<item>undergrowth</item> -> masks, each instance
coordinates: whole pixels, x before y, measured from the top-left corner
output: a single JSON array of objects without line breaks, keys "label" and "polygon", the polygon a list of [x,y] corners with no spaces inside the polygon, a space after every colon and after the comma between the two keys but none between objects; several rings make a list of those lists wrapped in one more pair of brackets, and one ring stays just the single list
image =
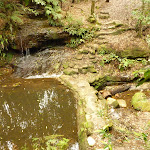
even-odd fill
[{"label": "undergrowth", "polygon": [[7,49],[9,45],[14,39],[16,34],[16,30],[17,30],[19,25],[23,23],[22,18],[21,20],[22,14],[21,10],[23,10],[21,5],[17,3],[9,1],[0,0],[0,18],[3,24],[3,25],[0,29],[0,56],[4,57],[5,53],[4,50],[8,50]]},{"label": "undergrowth", "polygon": [[90,40],[94,37],[95,31],[99,30],[98,28],[92,27],[84,27],[83,23],[80,21],[79,20],[75,21],[71,18],[73,17],[68,16],[66,20],[67,22],[66,26],[65,24],[64,27],[64,32],[70,33],[68,34],[72,36],[72,37],[70,41],[67,45],[68,46],[74,48],[81,44],[81,43],[85,43],[85,41]]},{"label": "undergrowth", "polygon": [[109,53],[111,54],[100,54],[103,55],[103,59],[101,60],[100,65],[108,64],[112,62],[117,64],[118,67],[121,71],[126,70],[134,66],[136,62],[137,63],[140,62],[144,65],[147,65],[147,60],[145,59],[144,58],[139,60],[137,59],[133,60],[135,59],[122,58],[113,53]]}]

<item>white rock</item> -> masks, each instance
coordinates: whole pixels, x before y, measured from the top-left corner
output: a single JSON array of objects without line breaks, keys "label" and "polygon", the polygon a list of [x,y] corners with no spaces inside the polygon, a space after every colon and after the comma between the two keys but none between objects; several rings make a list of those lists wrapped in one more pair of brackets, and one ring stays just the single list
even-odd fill
[{"label": "white rock", "polygon": [[93,138],[89,136],[87,139],[89,146],[94,146],[96,142],[95,141]]},{"label": "white rock", "polygon": [[118,101],[120,107],[125,107],[123,108],[127,107],[126,101],[122,99],[118,99],[117,101]]}]

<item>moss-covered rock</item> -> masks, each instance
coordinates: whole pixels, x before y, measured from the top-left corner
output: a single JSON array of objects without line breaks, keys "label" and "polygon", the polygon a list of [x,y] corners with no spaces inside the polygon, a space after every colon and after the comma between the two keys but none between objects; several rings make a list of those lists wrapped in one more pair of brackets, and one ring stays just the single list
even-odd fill
[{"label": "moss-covered rock", "polygon": [[64,69],[66,69],[70,66],[69,65],[68,63],[64,63],[63,66]]},{"label": "moss-covered rock", "polygon": [[79,72],[82,74],[86,74],[88,71],[88,69],[85,69],[79,68]]},{"label": "moss-covered rock", "polygon": [[107,45],[105,44],[101,44],[98,48],[97,50],[98,54],[104,55],[102,54],[108,54],[114,50],[112,49]]},{"label": "moss-covered rock", "polygon": [[65,75],[69,75],[78,74],[78,69],[74,69],[68,68],[69,69],[64,69],[64,71],[63,71]]},{"label": "moss-covered rock", "polygon": [[88,54],[89,53],[88,49],[79,49],[79,53],[84,54]]},{"label": "moss-covered rock", "polygon": [[89,67],[88,70],[88,72],[92,73],[96,73],[97,72],[95,68],[93,67]]},{"label": "moss-covered rock", "polygon": [[149,50],[142,50],[140,47],[136,46],[138,47],[130,48],[129,48],[125,50],[117,52],[117,53],[120,57],[133,58],[144,57],[148,57],[150,54]]},{"label": "moss-covered rock", "polygon": [[118,101],[116,99],[109,97],[107,99],[107,104],[112,107],[115,108],[117,108],[119,105]]},{"label": "moss-covered rock", "polygon": [[150,100],[148,100],[148,99],[144,93],[142,92],[138,92],[137,93],[136,92],[132,98],[132,99],[131,103],[134,108],[134,109],[144,111],[150,111]]}]

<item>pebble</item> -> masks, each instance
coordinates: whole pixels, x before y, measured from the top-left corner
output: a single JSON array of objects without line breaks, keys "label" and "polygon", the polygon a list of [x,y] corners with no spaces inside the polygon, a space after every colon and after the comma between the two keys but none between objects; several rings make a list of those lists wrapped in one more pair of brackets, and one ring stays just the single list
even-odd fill
[{"label": "pebble", "polygon": [[94,146],[96,142],[95,141],[93,138],[89,136],[87,139],[89,146]]}]

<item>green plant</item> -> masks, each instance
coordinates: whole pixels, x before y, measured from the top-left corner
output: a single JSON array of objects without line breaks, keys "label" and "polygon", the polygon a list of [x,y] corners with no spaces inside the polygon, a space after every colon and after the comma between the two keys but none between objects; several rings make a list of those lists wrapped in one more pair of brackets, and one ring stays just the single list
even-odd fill
[{"label": "green plant", "polygon": [[68,146],[69,139],[63,138],[63,136],[61,135],[49,135],[51,136],[46,136],[42,138],[33,138],[32,141],[32,145],[33,149],[38,150],[46,150],[44,149],[49,150],[59,150],[57,149],[61,150],[65,150],[67,149],[69,145]]},{"label": "green plant", "polygon": [[[57,26],[62,25],[61,20],[62,16],[61,13],[61,9],[59,3],[65,1],[63,0],[32,0],[33,4],[34,2],[35,4],[40,6],[44,9],[45,13],[45,14],[47,17],[50,25],[55,26]],[[37,11],[29,8],[30,9],[26,9],[29,11],[34,13],[32,14],[38,15]],[[25,0],[25,5],[27,6],[31,1],[29,0]]]},{"label": "green plant", "polygon": [[150,35],[147,35],[146,40],[146,41],[148,44],[149,47],[150,45]]},{"label": "green plant", "polygon": [[112,150],[111,138],[110,140],[109,138],[108,142],[102,141],[101,142],[105,145],[104,149]]},{"label": "green plant", "polygon": [[128,59],[126,58],[122,58],[124,59],[120,59],[119,69],[121,70],[125,70],[125,69],[130,67],[135,61],[135,60]]},{"label": "green plant", "polygon": [[141,7],[133,11],[134,18],[135,18],[137,19],[136,30],[138,34],[139,37],[142,37],[143,31],[143,27],[149,25],[150,23],[150,10],[149,12],[150,6],[150,0],[141,0]]},{"label": "green plant", "polygon": [[[122,71],[127,69],[131,67],[134,63],[135,62],[137,61],[135,60],[134,60],[126,58],[121,58],[115,54],[114,53],[106,54],[105,56],[105,52],[102,60],[100,63],[100,65],[104,66],[102,65],[107,64],[108,64],[112,62],[118,62],[119,64],[118,63],[118,68]],[[143,62],[144,64],[148,61],[145,61],[143,58],[142,60],[142,64]]]},{"label": "green plant", "polygon": [[7,1],[1,0],[0,1],[0,18],[1,18],[3,22],[3,26],[0,29],[0,55],[3,56],[4,54],[4,50],[6,50],[10,42],[13,41],[13,40],[15,36],[16,30],[17,30],[19,25],[22,24],[22,20],[21,17],[22,15],[20,10],[22,10],[22,5],[21,5],[17,3],[6,0]]},{"label": "green plant", "polygon": [[112,150],[111,137],[112,136],[109,132],[109,129],[108,128],[104,128],[104,129],[97,130],[96,132],[97,132],[103,136],[102,138],[105,139],[107,139],[107,142],[103,141],[100,141],[105,145],[104,149],[107,149]]},{"label": "green plant", "polygon": [[70,33],[68,34],[72,36],[72,37],[69,44],[67,45],[70,47],[76,47],[82,43],[85,43],[86,39],[87,40],[93,39],[91,38],[93,37],[96,30],[99,30],[96,28],[84,27],[82,22],[78,20],[77,21],[73,21],[72,17],[68,16],[66,20],[67,21],[67,25],[64,26],[64,32]]},{"label": "green plant", "polygon": [[137,86],[138,86],[144,83],[145,82],[150,80],[150,68],[146,68],[148,69],[144,69],[138,70],[134,72],[133,73],[136,79],[137,78],[139,78],[135,81],[137,82]]}]

